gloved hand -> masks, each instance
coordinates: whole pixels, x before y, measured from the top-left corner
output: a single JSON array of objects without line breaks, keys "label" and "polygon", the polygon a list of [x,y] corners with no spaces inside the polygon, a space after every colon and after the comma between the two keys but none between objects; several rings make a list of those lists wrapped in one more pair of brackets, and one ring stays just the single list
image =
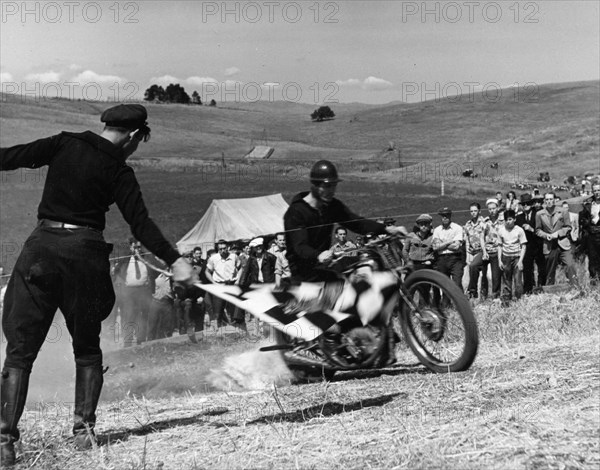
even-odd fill
[{"label": "gloved hand", "polygon": [[191,264],[188,259],[183,257],[179,257],[171,266],[173,281],[175,282],[179,282],[186,285],[191,285],[193,282],[193,270]]},{"label": "gloved hand", "polygon": [[333,251],[331,250],[325,250],[318,255],[318,261],[321,263],[325,263],[332,259],[333,257]]}]

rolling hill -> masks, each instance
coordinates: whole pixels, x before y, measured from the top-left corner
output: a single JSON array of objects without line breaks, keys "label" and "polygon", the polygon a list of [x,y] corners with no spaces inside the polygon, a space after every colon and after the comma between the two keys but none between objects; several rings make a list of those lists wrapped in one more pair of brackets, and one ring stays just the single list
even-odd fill
[{"label": "rolling hill", "polygon": [[[551,171],[552,182],[558,183],[577,170],[600,172],[599,144],[600,122],[600,81],[542,85],[526,92],[507,88],[494,97],[480,93],[412,104],[396,103],[383,106],[356,104],[332,104],[336,119],[319,123],[311,122],[309,115],[316,105],[283,102],[221,103],[218,107],[148,104],[153,143],[142,148],[135,157],[137,163],[163,161],[170,167],[193,161],[240,161],[253,145],[266,144],[276,148],[270,162],[286,164],[328,158],[342,164],[357,163],[342,169],[358,174],[366,172],[362,162],[369,162],[367,178],[398,180],[405,173],[392,169],[416,163],[437,163],[451,167],[454,174],[464,166],[479,167],[483,176],[491,162],[502,162],[506,170],[503,176],[513,180],[535,180],[538,171]],[[11,95],[2,95],[0,146],[7,146],[50,134],[62,129],[99,129],[98,115],[109,103],[42,99],[35,101]]]}]

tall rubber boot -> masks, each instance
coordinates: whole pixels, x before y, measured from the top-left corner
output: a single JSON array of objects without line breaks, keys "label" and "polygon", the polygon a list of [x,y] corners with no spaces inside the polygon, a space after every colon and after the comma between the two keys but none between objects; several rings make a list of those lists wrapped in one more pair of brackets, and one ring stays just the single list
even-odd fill
[{"label": "tall rubber boot", "polygon": [[94,429],[96,421],[96,414],[95,414],[103,384],[103,370],[101,365],[84,367],[76,366],[75,400],[74,419],[73,433],[75,437],[74,442],[75,447],[80,450],[86,450],[91,448],[96,443]]},{"label": "tall rubber boot", "polygon": [[20,435],[18,428],[18,423],[23,412],[27,396],[29,381],[29,372],[25,370],[5,367],[2,372],[1,381],[1,408],[0,431],[0,464],[3,468],[13,466],[16,458],[14,447],[14,443],[19,439]]}]

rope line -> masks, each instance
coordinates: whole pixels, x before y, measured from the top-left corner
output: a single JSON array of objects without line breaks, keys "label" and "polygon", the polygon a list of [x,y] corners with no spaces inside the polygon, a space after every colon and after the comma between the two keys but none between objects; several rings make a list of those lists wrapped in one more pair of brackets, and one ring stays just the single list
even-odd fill
[{"label": "rope line", "polygon": [[[375,220],[383,218],[406,218],[419,216],[422,213],[417,213],[413,214],[396,214],[383,216],[366,217],[344,221],[347,222],[356,222],[364,219],[371,220]],[[136,257],[147,266],[155,271],[163,273],[167,275],[172,275],[168,271],[153,265],[136,253]],[[332,224],[321,224],[302,228],[278,232],[281,233],[289,233],[295,231],[329,226]],[[127,255],[109,258],[109,261],[117,261],[117,260],[129,258],[131,255]],[[453,210],[453,213],[466,213],[470,210]],[[0,275],[0,279],[10,277],[12,273]],[[144,252],[140,254],[152,254],[149,252]],[[256,237],[260,236],[262,234],[257,234]]]}]

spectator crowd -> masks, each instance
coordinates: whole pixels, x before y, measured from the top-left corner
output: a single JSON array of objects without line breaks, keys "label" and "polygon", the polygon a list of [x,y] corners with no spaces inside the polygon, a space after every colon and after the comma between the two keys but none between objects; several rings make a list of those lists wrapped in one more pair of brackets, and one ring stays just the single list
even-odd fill
[{"label": "spectator crowd", "polygon": [[[567,201],[561,201],[552,191],[543,195],[524,193],[518,198],[512,190],[504,198],[501,192],[484,202],[487,213],[484,217],[479,201],[469,205],[470,219],[462,226],[452,221],[453,211],[447,207],[438,210],[441,224],[433,228],[433,216],[424,213],[416,219],[416,226],[405,242],[403,249],[404,260],[416,269],[433,268],[445,274],[453,280],[461,291],[465,291],[471,299],[489,299],[500,301],[503,306],[508,306],[511,300],[520,296],[543,291],[543,287],[556,284],[556,270],[562,265],[569,284],[578,291],[576,295],[582,294],[581,281],[577,275],[576,261],[583,261],[587,255],[590,285],[598,285],[600,281],[600,182],[592,185],[592,195],[583,202],[583,209],[575,212],[571,210]],[[463,285],[465,270],[468,274],[468,285]],[[491,289],[488,277],[488,270],[491,278]]]},{"label": "spectator crowd", "polygon": [[[504,195],[500,192],[485,201],[484,206],[475,201],[468,206],[469,218],[463,226],[453,221],[453,210],[447,206],[438,211],[439,225],[434,226],[434,218],[429,214],[418,215],[412,230],[404,241],[402,254],[404,261],[415,269],[434,269],[445,274],[474,301],[494,300],[507,307],[512,299],[543,291],[543,287],[556,284],[556,271],[562,266],[570,286],[582,291],[575,264],[587,256],[590,284],[597,285],[600,281],[600,182],[592,185],[592,195],[583,203],[583,210],[574,212],[552,192],[516,195],[513,190]],[[117,260],[112,271],[118,300],[109,321],[115,321],[120,313],[122,341],[125,347],[176,334],[187,335],[193,343],[201,339],[205,327],[219,328],[230,325],[247,334],[246,312],[194,286],[190,287],[174,283],[168,273],[154,267],[141,252],[140,242],[130,239],[130,255]],[[262,283],[280,284],[291,275],[286,253],[286,233],[279,233],[269,242],[263,237],[231,243],[220,239],[204,258],[202,247],[196,247],[187,255],[193,267],[196,281],[245,287]],[[332,253],[353,250],[374,238],[369,234],[350,240],[346,229],[340,226],[335,229],[331,247]],[[395,225],[395,220],[388,218],[377,220],[386,225]]]}]

